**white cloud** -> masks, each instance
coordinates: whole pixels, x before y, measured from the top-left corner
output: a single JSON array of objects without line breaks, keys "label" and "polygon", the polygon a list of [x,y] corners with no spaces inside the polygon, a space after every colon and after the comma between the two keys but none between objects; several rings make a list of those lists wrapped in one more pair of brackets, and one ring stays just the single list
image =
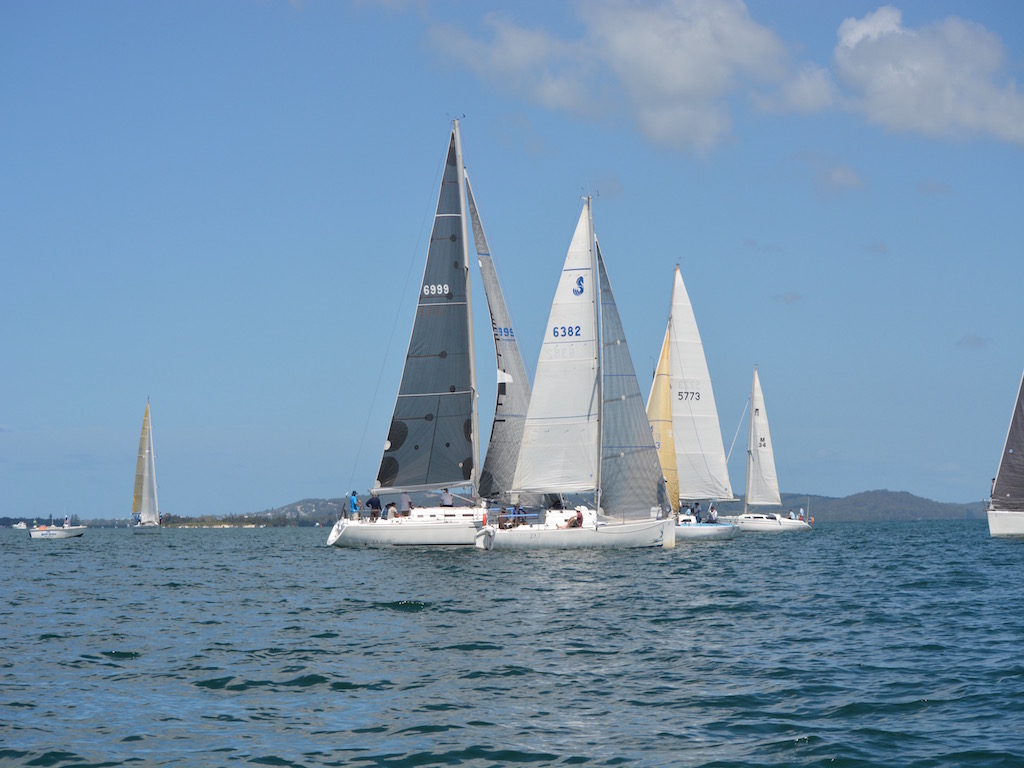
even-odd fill
[{"label": "white cloud", "polygon": [[521,28],[501,14],[490,14],[483,21],[492,33],[489,40],[474,39],[459,26],[448,24],[433,24],[428,31],[428,38],[436,52],[451,63],[469,69],[484,80],[522,92],[533,100],[549,108],[577,114],[590,114],[596,111],[590,97],[589,74],[593,67],[582,43],[557,39],[544,30]]},{"label": "white cloud", "polygon": [[732,126],[728,96],[758,82],[783,79],[786,72],[785,48],[773,31],[753,21],[741,0],[674,0],[660,4],[627,2],[623,0],[596,0],[579,5],[586,32],[580,40],[562,40],[542,30],[520,27],[503,15],[488,15],[489,40],[475,39],[455,25],[433,25],[429,34],[436,50],[454,63],[469,68],[485,80],[508,88],[550,108],[578,114],[599,115],[623,110],[633,116],[640,131],[654,142],[684,149],[708,150],[728,136]]},{"label": "white cloud", "polygon": [[840,24],[834,57],[837,77],[847,89],[850,105],[872,122],[894,131],[955,138],[981,133],[1015,143],[1024,143],[1024,95],[1011,79],[1002,84],[996,82],[1006,63],[1001,39],[978,24],[954,17],[916,29],[905,29],[899,9],[886,5],[861,19],[848,18]]},{"label": "white cloud", "polygon": [[837,197],[849,191],[861,189],[865,186],[865,182],[857,171],[845,164],[823,153],[807,152],[798,157],[797,161],[807,168],[811,173],[816,193],[821,197]]},{"label": "white cloud", "polygon": [[[954,17],[915,29],[904,28],[901,11],[886,5],[860,18],[847,18],[839,24],[831,69],[811,62],[794,63],[786,45],[773,30],[752,19],[743,0],[580,0],[577,5],[582,31],[577,38],[560,37],[542,28],[521,26],[505,14],[493,13],[483,19],[484,32],[475,35],[454,24],[430,24],[427,36],[438,55],[485,80],[553,110],[592,117],[627,115],[652,143],[705,153],[728,138],[732,130],[731,98],[746,97],[767,111],[807,113],[837,108],[849,109],[887,130],[945,138],[984,134],[1015,143],[1024,143],[1024,95],[1013,80],[1002,77],[1007,61],[1000,38],[978,24]],[[832,178],[832,187],[858,186],[851,171]]]},{"label": "white cloud", "polygon": [[979,349],[984,347],[988,344],[989,339],[973,333],[968,333],[962,337],[957,342],[957,346],[968,349]]}]

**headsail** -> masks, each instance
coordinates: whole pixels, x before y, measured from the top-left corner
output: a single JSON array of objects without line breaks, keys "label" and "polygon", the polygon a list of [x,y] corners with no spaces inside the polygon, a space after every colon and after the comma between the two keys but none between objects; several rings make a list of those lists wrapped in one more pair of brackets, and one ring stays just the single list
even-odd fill
[{"label": "headsail", "polygon": [[479,495],[486,498],[506,498],[512,485],[531,392],[530,382],[520,352],[513,327],[467,174],[466,181],[466,192],[475,246],[491,321],[497,365],[497,392],[493,424],[479,482]]},{"label": "headsail", "polygon": [[597,308],[598,288],[595,277],[591,201],[587,198],[568,251],[552,305],[538,362],[513,483],[513,492],[587,493],[598,489],[600,467],[600,400]]},{"label": "headsail", "polygon": [[151,426],[150,407],[147,401],[140,437],[139,451],[137,461],[132,510],[133,515],[139,515],[139,519],[142,524],[159,524],[159,517],[155,471],[155,461]]},{"label": "headsail", "polygon": [[673,511],[679,511],[679,482],[672,421],[670,354],[671,320],[666,332],[647,403],[647,415],[666,486],[666,491]]},{"label": "headsail", "polygon": [[476,483],[478,459],[475,384],[472,354],[472,334],[463,165],[457,120],[451,135],[418,301],[418,305],[399,392],[377,480],[379,490],[418,490]]},{"label": "headsail", "polygon": [[754,370],[750,404],[750,414],[746,484],[744,507],[758,505],[780,505],[781,501],[768,420],[765,408],[764,399],[756,366]]},{"label": "headsail", "polygon": [[628,518],[649,518],[652,507],[668,508],[661,469],[617,306],[599,244],[595,237],[595,244],[601,295],[602,396],[603,406],[601,419],[602,435],[601,506],[606,514]]},{"label": "headsail", "polygon": [[1022,379],[992,491],[991,502],[994,507],[1003,510],[1024,510],[1024,375]]},{"label": "headsail", "polygon": [[[670,317],[666,337],[668,356],[667,382],[660,363],[647,410],[665,408],[665,401],[654,405],[654,397],[667,398],[671,416],[672,437],[668,442],[674,451],[673,459],[678,475],[678,489],[672,501],[709,499],[728,500],[733,498],[717,410],[705,354],[692,306],[678,266],[675,270]],[[652,428],[658,431],[665,452],[664,425],[651,418]],[[664,377],[659,385],[658,375]]]}]

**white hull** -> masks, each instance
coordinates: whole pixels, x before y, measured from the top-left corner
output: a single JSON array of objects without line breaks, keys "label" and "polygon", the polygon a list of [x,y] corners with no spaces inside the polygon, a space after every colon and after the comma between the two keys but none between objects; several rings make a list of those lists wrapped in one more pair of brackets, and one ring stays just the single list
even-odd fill
[{"label": "white hull", "polygon": [[808,522],[784,517],[773,513],[745,513],[730,519],[743,532],[774,532],[797,531],[811,531],[811,526]]},{"label": "white hull", "polygon": [[87,526],[70,526],[66,527],[46,526],[30,529],[29,534],[32,539],[59,539],[79,537],[83,535]]},{"label": "white hull", "polygon": [[13,525],[12,528],[18,530],[26,530],[28,525],[24,522],[18,522]]},{"label": "white hull", "polygon": [[729,540],[738,536],[740,529],[737,525],[730,523],[712,523],[678,522],[675,526],[675,536],[677,541],[682,540],[704,541]]},{"label": "white hull", "polygon": [[130,526],[133,534],[149,534],[158,533],[162,530],[160,524],[150,523],[149,524],[141,523]]},{"label": "white hull", "polygon": [[1024,536],[1024,511],[999,510],[989,508],[988,513],[989,532],[992,537]]},{"label": "white hull", "polygon": [[590,509],[581,528],[560,528],[558,519],[549,519],[544,523],[523,525],[507,529],[498,528],[492,525],[484,526],[476,534],[476,547],[480,549],[566,549],[674,547],[676,528],[672,519],[645,520],[627,523],[599,521]]},{"label": "white hull", "polygon": [[396,517],[373,521],[366,519],[343,519],[338,521],[332,529],[327,542],[328,546],[345,547],[423,546],[470,546],[474,544],[476,532],[484,523],[482,508],[460,507],[415,508],[409,517]]}]

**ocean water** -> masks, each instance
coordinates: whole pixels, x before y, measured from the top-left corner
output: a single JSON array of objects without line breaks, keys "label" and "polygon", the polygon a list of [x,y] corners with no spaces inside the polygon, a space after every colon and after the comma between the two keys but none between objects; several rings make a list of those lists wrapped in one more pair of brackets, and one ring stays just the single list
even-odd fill
[{"label": "ocean water", "polygon": [[471,548],[342,550],[325,547],[327,529],[166,530],[156,537],[133,536],[126,530],[91,529],[78,541],[31,541],[24,531],[0,530],[0,766],[109,766],[256,765],[283,766],[886,766],[1024,766],[1024,541],[990,539],[985,522],[820,523],[811,534],[743,534],[732,542],[681,545],[674,550],[603,552],[479,552]]}]

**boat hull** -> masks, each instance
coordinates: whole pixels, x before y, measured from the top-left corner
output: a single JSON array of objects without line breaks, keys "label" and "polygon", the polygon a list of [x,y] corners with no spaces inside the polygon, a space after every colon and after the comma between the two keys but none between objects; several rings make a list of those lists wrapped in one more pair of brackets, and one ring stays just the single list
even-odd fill
[{"label": "boat hull", "polygon": [[608,549],[663,547],[672,548],[675,543],[676,528],[671,518],[627,523],[599,523],[576,528],[562,528],[546,525],[524,525],[509,529],[501,529],[494,526],[484,526],[476,534],[476,547],[483,550],[498,549]]},{"label": "boat hull", "polygon": [[738,536],[740,529],[737,525],[729,523],[705,523],[683,522],[675,525],[675,536],[677,541],[683,540],[704,541],[729,540]]},{"label": "boat hull", "polygon": [[133,534],[152,534],[159,533],[162,527],[158,524],[139,524],[130,526]]},{"label": "boat hull", "polygon": [[327,542],[328,546],[343,547],[434,546],[473,546],[478,529],[484,525],[483,509],[477,508],[436,508],[417,508],[410,516],[376,520],[354,519],[340,519],[332,529]]},{"label": "boat hull", "polygon": [[33,539],[62,539],[80,537],[84,534],[87,526],[71,526],[65,527],[43,526],[45,527],[34,528],[29,530],[30,537]]},{"label": "boat hull", "polygon": [[730,519],[742,532],[772,532],[805,531],[811,530],[811,526],[808,522],[799,520],[786,518],[772,513],[746,513]]},{"label": "boat hull", "polygon": [[1024,537],[1024,511],[1015,510],[988,509],[988,520],[991,537]]}]

